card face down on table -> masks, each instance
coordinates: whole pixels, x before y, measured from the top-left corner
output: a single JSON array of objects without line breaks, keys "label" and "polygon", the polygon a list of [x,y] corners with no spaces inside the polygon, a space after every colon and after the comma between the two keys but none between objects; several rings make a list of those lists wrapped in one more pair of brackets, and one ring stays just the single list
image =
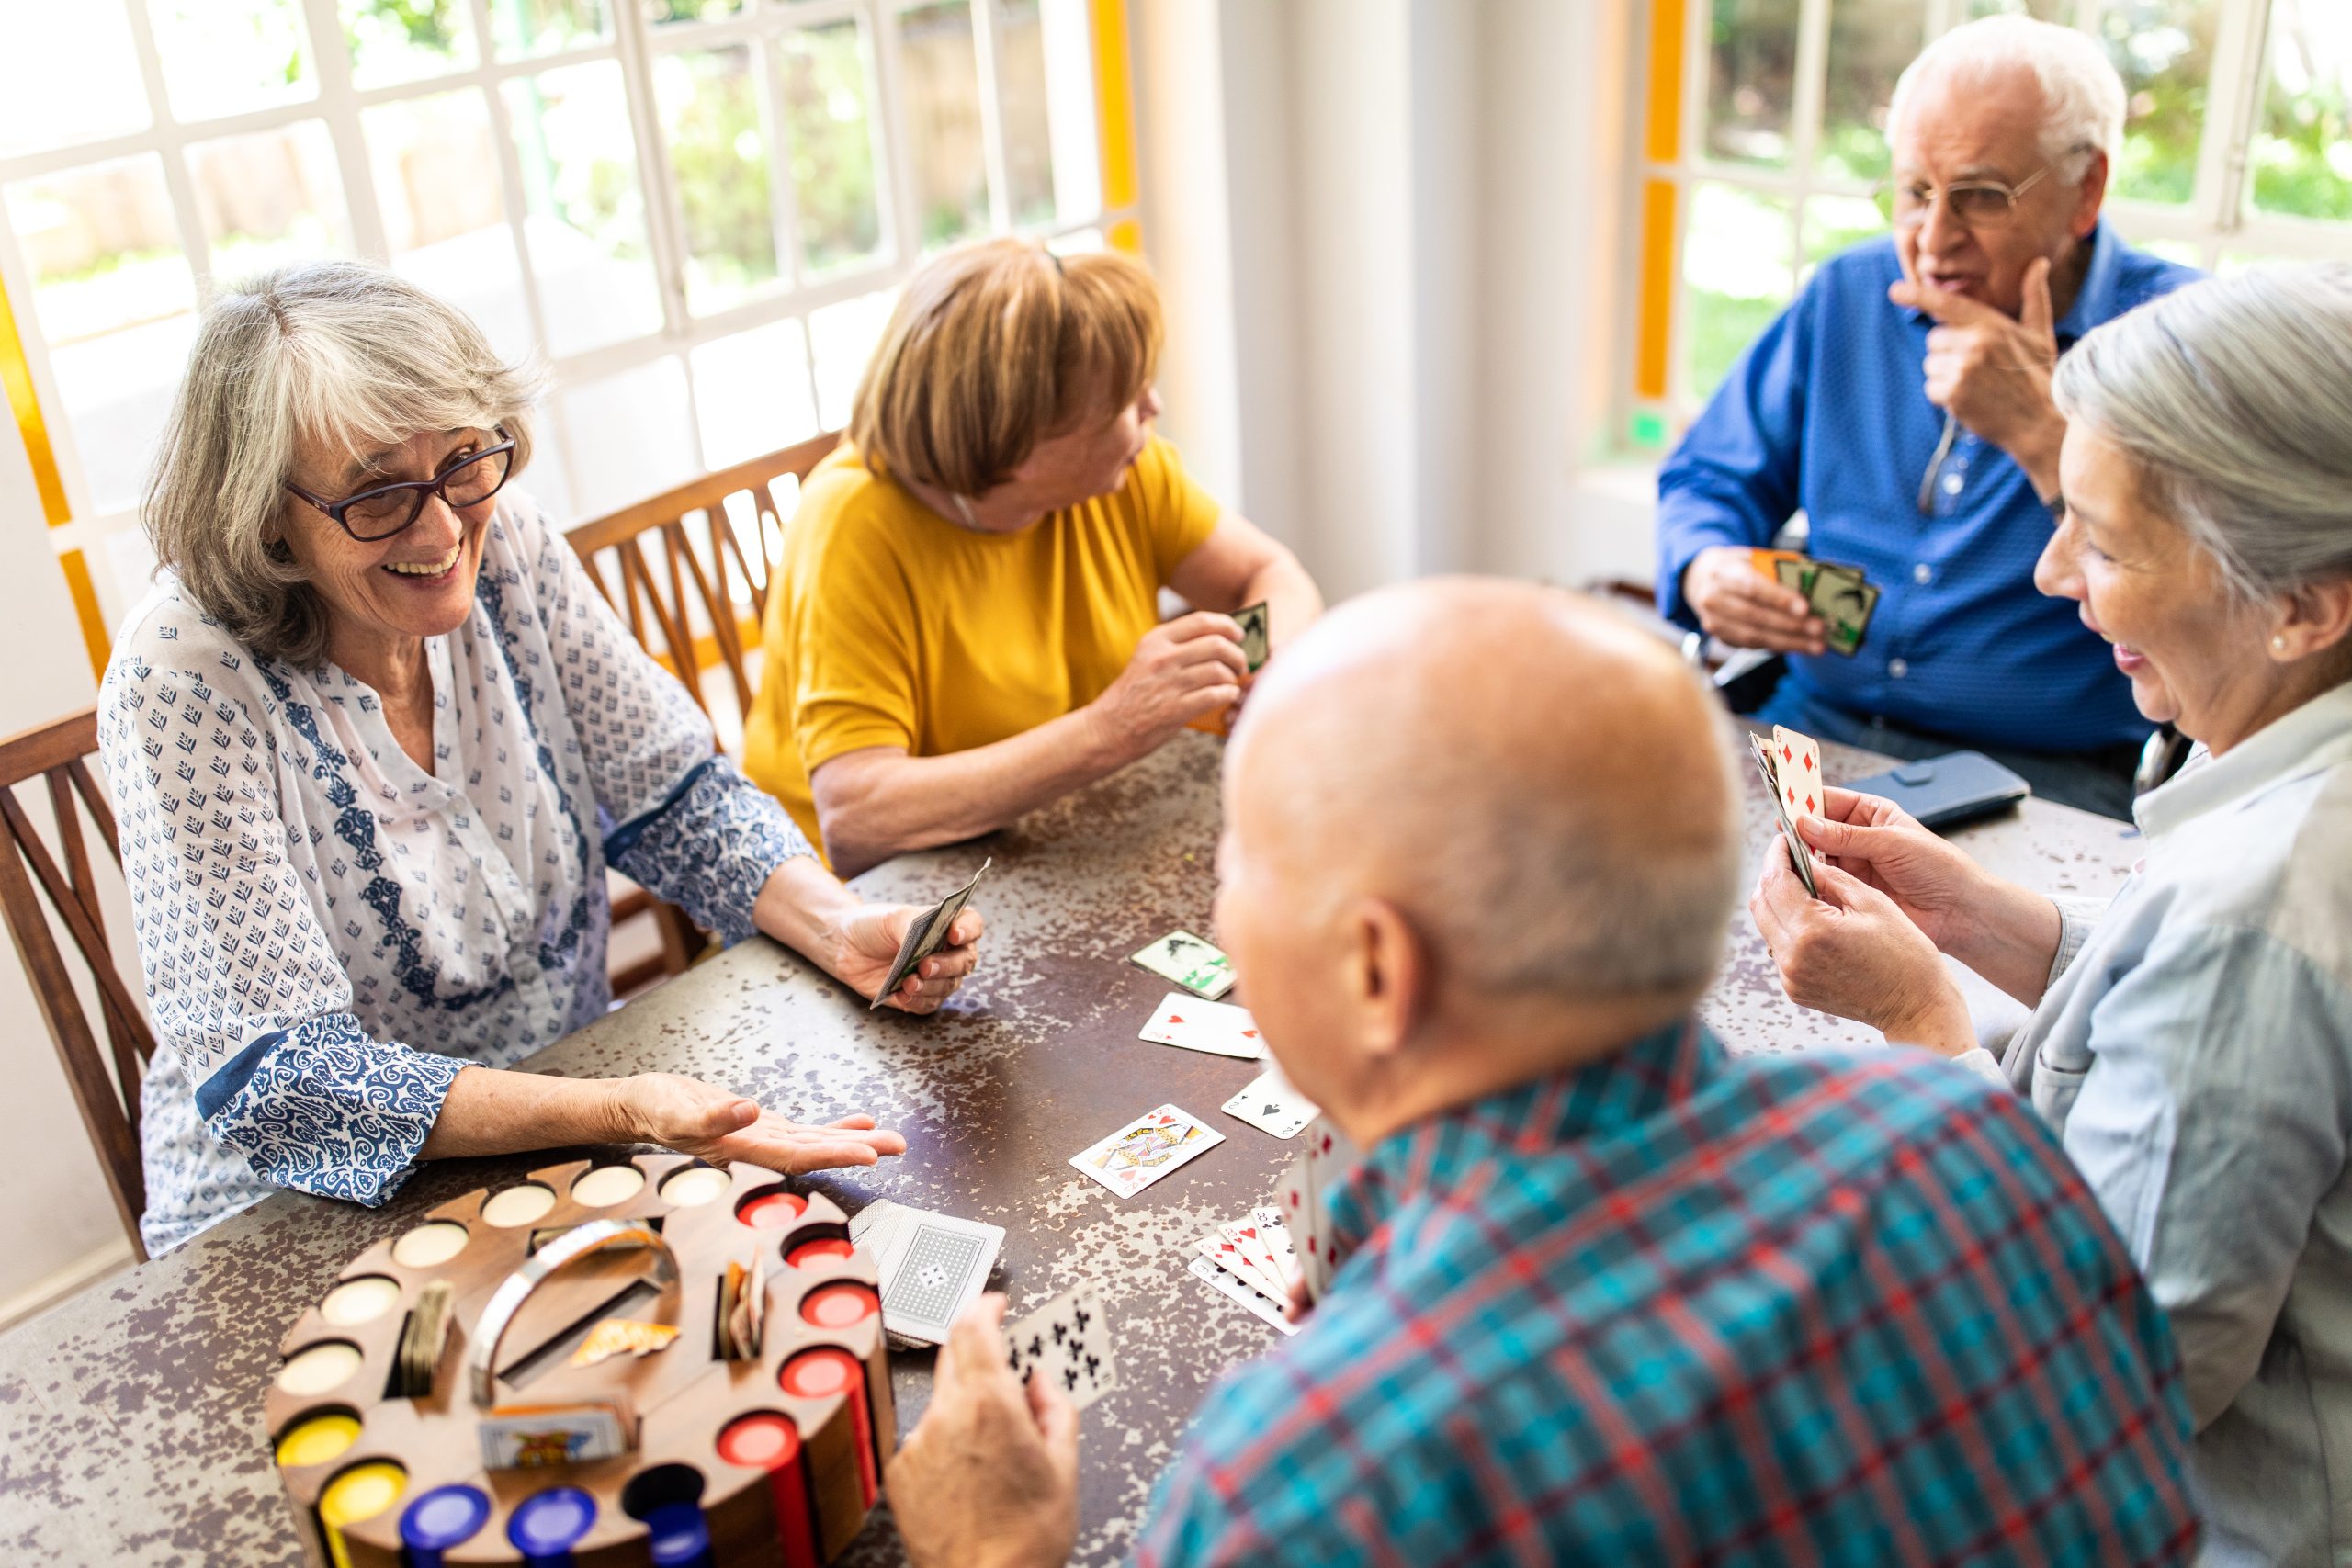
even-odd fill
[{"label": "card face down on table", "polygon": [[880,1279],[884,1328],[915,1344],[944,1344],[956,1314],[983,1291],[1005,1238],[1002,1227],[878,1200],[866,1205],[849,1224],[850,1240],[872,1251]]}]

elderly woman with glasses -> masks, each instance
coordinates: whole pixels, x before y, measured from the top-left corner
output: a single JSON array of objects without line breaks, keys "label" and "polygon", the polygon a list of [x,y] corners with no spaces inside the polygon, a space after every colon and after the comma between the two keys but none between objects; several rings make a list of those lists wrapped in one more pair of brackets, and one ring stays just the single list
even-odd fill
[{"label": "elderly woman with glasses", "polygon": [[[122,627],[100,694],[102,757],[118,809],[157,1050],[143,1084],[144,1239],[160,1252],[277,1188],[380,1204],[424,1159],[626,1140],[793,1171],[871,1162],[905,1145],[865,1115],[804,1127],[724,1089],[670,1073],[588,1081],[509,1071],[529,1053],[608,1010],[606,866],[677,902],[728,941],[764,931],[868,997],[884,979],[914,910],[864,905],[825,870],[781,809],[721,755],[697,706],[617,623],[550,522],[509,481],[530,459],[535,377],[499,359],[463,314],[389,274],[355,264],[292,267],[221,296],[203,320],[142,511],[164,575]],[[973,966],[980,917],[967,911],[944,946],[887,999],[910,1013],[933,1010]]]},{"label": "elderly woman with glasses", "polygon": [[[2039,561],[2036,581],[2104,641],[2142,712],[2202,743],[2182,773],[2136,803],[2145,852],[2115,900],[2095,916],[1994,877],[1883,800],[1829,790],[1828,820],[1800,825],[1823,858],[1810,898],[1777,845],[1751,906],[1794,999],[1957,1057],[2029,1094],[2094,1186],[2171,1322],[2182,1354],[2211,1526],[2205,1562],[2313,1563],[2352,1561],[2352,266],[2273,268],[2194,285],[2094,332],[2057,367],[2055,394],[2069,421],[2062,458],[2064,516]],[[1976,1043],[1946,954],[2036,1009],[1999,1066]]]}]

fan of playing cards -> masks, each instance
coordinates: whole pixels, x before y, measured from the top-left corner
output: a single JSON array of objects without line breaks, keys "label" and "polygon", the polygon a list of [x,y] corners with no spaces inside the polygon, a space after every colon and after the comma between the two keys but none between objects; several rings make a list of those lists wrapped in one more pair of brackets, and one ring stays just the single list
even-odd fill
[{"label": "fan of playing cards", "polygon": [[1821,817],[1824,792],[1819,745],[1815,739],[1784,727],[1776,726],[1770,745],[1754,734],[1749,739],[1795,868],[1809,895],[1818,897],[1810,850],[1793,826],[1798,817]]}]

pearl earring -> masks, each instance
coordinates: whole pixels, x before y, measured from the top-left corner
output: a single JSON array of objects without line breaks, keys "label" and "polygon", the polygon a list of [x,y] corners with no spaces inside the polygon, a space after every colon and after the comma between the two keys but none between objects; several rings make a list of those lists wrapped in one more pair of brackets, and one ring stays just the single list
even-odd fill
[{"label": "pearl earring", "polygon": [[2271,640],[2271,645],[2274,650],[2282,653],[2287,650],[2287,640],[2281,633],[2273,637]]}]

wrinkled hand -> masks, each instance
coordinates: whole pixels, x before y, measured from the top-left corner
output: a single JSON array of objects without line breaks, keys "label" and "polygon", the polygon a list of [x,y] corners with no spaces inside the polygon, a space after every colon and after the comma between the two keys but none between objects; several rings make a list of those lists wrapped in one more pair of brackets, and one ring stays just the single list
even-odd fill
[{"label": "wrinkled hand", "polygon": [[1834,787],[1824,790],[1823,817],[1798,818],[1799,832],[1817,856],[1885,897],[1941,952],[1958,955],[1974,924],[1982,874],[1973,860],[1883,797]]},{"label": "wrinkled hand", "polygon": [[1102,745],[1114,754],[1134,759],[1156,750],[1197,718],[1227,711],[1239,700],[1247,671],[1239,625],[1230,615],[1200,610],[1161,624],[1145,636],[1118,678],[1086,709]]},{"label": "wrinkled hand", "polygon": [[1756,571],[1747,547],[1723,546],[1701,550],[1685,570],[1682,591],[1706,633],[1733,647],[1818,654],[1826,649],[1826,624],[1813,613],[1804,597]]},{"label": "wrinkled hand", "polygon": [[1953,414],[1975,434],[2011,454],[2046,495],[2055,493],[2057,453],[2065,429],[2050,393],[2057,350],[2047,259],[2036,258],[2025,271],[2021,318],[2016,319],[1972,299],[1906,279],[1891,286],[1888,298],[1895,303],[1928,313],[1939,323],[1928,333],[1923,372],[1928,400]]},{"label": "wrinkled hand", "polygon": [[[832,973],[859,994],[870,999],[887,976],[910,925],[928,905],[861,905],[842,921],[833,946]],[[978,964],[977,945],[985,929],[980,912],[967,907],[957,915],[943,945],[917,964],[884,1004],[918,1015],[935,1011]]]},{"label": "wrinkled hand", "polygon": [[1817,863],[1813,870],[1819,897],[1807,895],[1794,870],[1785,840],[1776,836],[1749,909],[1775,960],[1789,997],[1803,1006],[1869,1024],[1893,1040],[1957,1055],[1975,1045],[1974,1033],[1964,1001],[1932,942],[1889,897],[1833,865]]},{"label": "wrinkled hand", "polygon": [[697,1079],[675,1074],[650,1073],[616,1080],[628,1140],[651,1143],[722,1166],[738,1159],[779,1172],[797,1174],[844,1167],[876,1165],[882,1155],[902,1155],[907,1145],[898,1133],[877,1129],[872,1116],[854,1115],[822,1127],[797,1124],[761,1107],[756,1101]]},{"label": "wrinkled hand", "polygon": [[1074,1547],[1077,1532],[1077,1416],[1066,1395],[1039,1377],[1023,1385],[1008,1366],[1001,1329],[1006,1298],[993,1292],[982,1294],[959,1315],[936,1359],[931,1402],[914,1433],[902,1443],[887,1473],[887,1493],[910,1560],[920,1568],[1060,1568]]}]

